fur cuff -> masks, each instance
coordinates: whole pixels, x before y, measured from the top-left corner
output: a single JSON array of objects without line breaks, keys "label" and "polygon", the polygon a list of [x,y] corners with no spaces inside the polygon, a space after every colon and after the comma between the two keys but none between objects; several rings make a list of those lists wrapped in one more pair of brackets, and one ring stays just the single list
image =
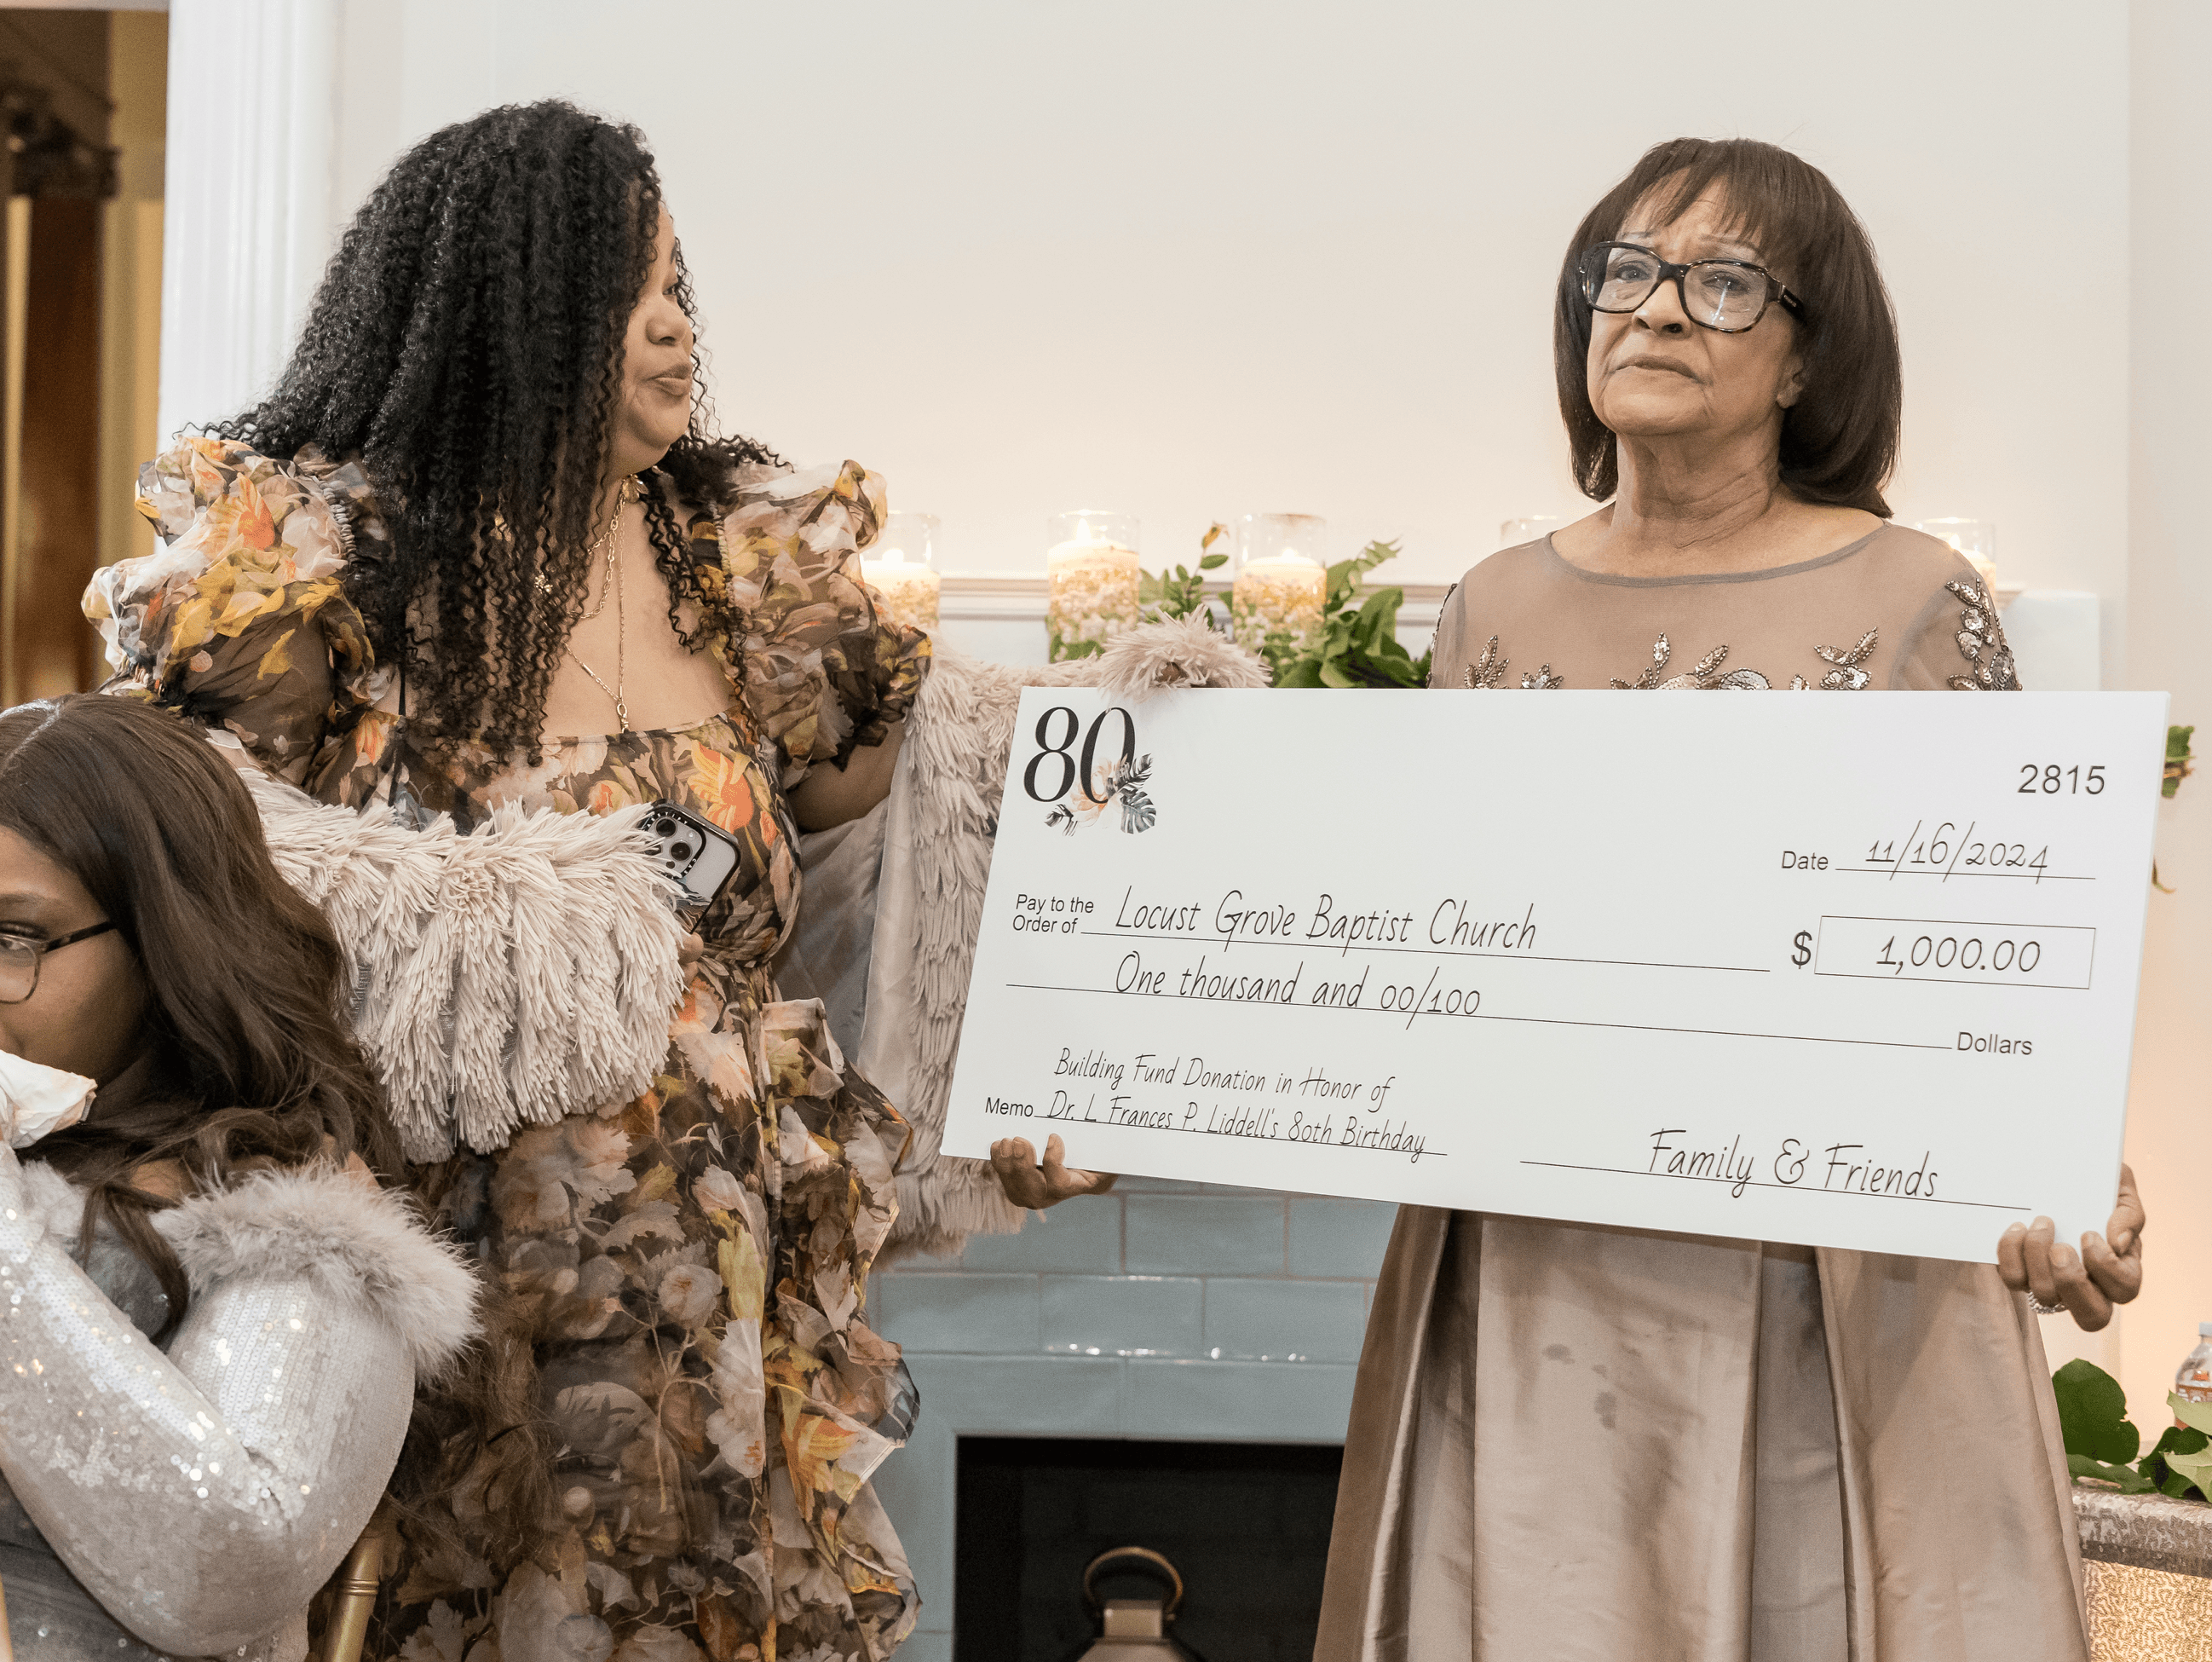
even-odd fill
[{"label": "fur cuff", "polygon": [[877,1258],[877,1268],[890,1267],[916,1255],[942,1257],[959,1252],[970,1235],[1017,1233],[1033,1220],[1042,1225],[1048,1221],[1045,1214],[1031,1214],[1009,1202],[989,1162],[937,1154],[917,1169],[897,1173],[899,1211],[892,1233]]},{"label": "fur cuff", "polygon": [[241,1277],[308,1276],[325,1297],[364,1304],[390,1325],[409,1348],[418,1379],[434,1378],[448,1369],[477,1331],[475,1277],[454,1246],[434,1237],[415,1221],[405,1197],[325,1167],[303,1171],[265,1171],[246,1177],[228,1189],[201,1194],[155,1216],[155,1225],[177,1254],[196,1294],[222,1281]]},{"label": "fur cuff", "polygon": [[23,1200],[27,1211],[41,1223],[46,1236],[73,1247],[81,1234],[86,1193],[72,1185],[66,1178],[41,1158],[21,1159],[20,1170],[24,1188]]},{"label": "fur cuff", "polygon": [[1180,687],[1253,688],[1269,685],[1270,672],[1258,658],[1224,635],[1209,627],[1202,616],[1159,622],[1126,630],[1109,642],[1098,659],[1097,685],[1109,699],[1136,703],[1163,689]]}]

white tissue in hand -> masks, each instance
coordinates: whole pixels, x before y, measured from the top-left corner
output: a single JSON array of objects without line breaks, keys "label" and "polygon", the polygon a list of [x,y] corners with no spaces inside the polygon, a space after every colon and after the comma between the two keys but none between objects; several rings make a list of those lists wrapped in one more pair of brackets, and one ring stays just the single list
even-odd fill
[{"label": "white tissue in hand", "polygon": [[0,1050],[0,1119],[4,1119],[6,1141],[13,1148],[24,1148],[52,1133],[78,1123],[88,1111],[97,1088],[93,1079],[32,1062]]}]

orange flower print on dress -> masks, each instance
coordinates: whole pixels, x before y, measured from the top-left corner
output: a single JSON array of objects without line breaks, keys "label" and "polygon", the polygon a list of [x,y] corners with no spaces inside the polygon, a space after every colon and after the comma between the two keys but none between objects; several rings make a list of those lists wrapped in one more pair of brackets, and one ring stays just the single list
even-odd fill
[{"label": "orange flower print on dress", "polygon": [[373,712],[359,724],[359,730],[356,741],[356,754],[365,763],[373,765],[381,759],[390,721],[380,712]]},{"label": "orange flower print on dress", "polygon": [[807,1403],[793,1403],[787,1411],[790,1416],[784,1436],[787,1456],[793,1485],[803,1494],[837,1494],[840,1499],[849,1499],[850,1489],[858,1485],[836,1469],[838,1464],[853,1448],[857,1433],[836,1424]]},{"label": "orange flower print on dress", "polygon": [[121,685],[189,709],[196,718],[256,736],[257,758],[270,771],[305,788],[321,764],[320,751],[349,746],[383,691],[360,615],[344,593],[341,575],[355,529],[379,522],[357,465],[326,471],[311,484],[301,464],[280,464],[235,441],[200,437],[183,441],[141,471],[138,508],[155,526],[163,545],[153,554],[118,562],[95,573],[83,600]]},{"label": "orange flower print on dress", "polygon": [[251,480],[241,480],[238,501],[238,514],[232,531],[238,542],[246,548],[263,552],[270,550],[276,541],[276,525],[266,502]]},{"label": "orange flower print on dress", "polygon": [[748,768],[743,759],[731,757],[702,742],[692,746],[692,770],[686,785],[698,801],[703,816],[726,831],[733,835],[752,822],[757,808]]}]

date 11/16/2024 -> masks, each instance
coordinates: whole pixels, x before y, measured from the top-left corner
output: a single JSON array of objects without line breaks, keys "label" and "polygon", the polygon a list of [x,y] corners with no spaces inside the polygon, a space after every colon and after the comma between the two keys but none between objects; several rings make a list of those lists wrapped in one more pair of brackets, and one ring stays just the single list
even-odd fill
[{"label": "date 11/16/2024", "polygon": [[2050,870],[2050,844],[1992,839],[1978,836],[1978,821],[1970,821],[1962,833],[1954,821],[1940,822],[1930,830],[1923,820],[1903,837],[1876,837],[1870,842],[1860,865],[1836,863],[1826,854],[1784,849],[1781,853],[1780,869],[1791,873],[1847,872],[1886,876],[1933,876],[1947,880],[1954,877],[2024,879],[2030,881],[2069,880]]},{"label": "date 11/16/2024", "polygon": [[1968,821],[1963,832],[1954,820],[1941,821],[1931,828],[1923,819],[1903,837],[1873,837],[1860,864],[1844,863],[1823,852],[1784,849],[1780,851],[1780,870],[1795,874],[1835,872],[1877,875],[1893,879],[1900,876],[2017,879],[2034,882],[2087,880],[2050,870],[2051,846],[2047,842],[2013,841],[1982,837],[1978,820]]}]

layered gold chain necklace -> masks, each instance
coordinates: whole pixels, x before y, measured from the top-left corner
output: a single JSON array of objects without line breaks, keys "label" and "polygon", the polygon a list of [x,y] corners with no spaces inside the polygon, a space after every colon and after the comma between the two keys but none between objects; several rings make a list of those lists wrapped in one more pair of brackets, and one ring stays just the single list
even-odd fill
[{"label": "layered gold chain necklace", "polygon": [[[604,613],[610,596],[614,599],[617,611],[617,675],[612,687],[569,646],[567,654],[613,703],[620,734],[629,732],[626,701],[626,598],[619,557],[619,532],[626,508],[641,494],[635,475],[624,477],[617,493],[617,502],[605,529],[591,549],[590,560],[595,561],[604,552],[605,575],[598,603],[578,618],[579,624],[594,621]],[[538,581],[541,590],[550,591],[550,584],[541,575]]]}]

